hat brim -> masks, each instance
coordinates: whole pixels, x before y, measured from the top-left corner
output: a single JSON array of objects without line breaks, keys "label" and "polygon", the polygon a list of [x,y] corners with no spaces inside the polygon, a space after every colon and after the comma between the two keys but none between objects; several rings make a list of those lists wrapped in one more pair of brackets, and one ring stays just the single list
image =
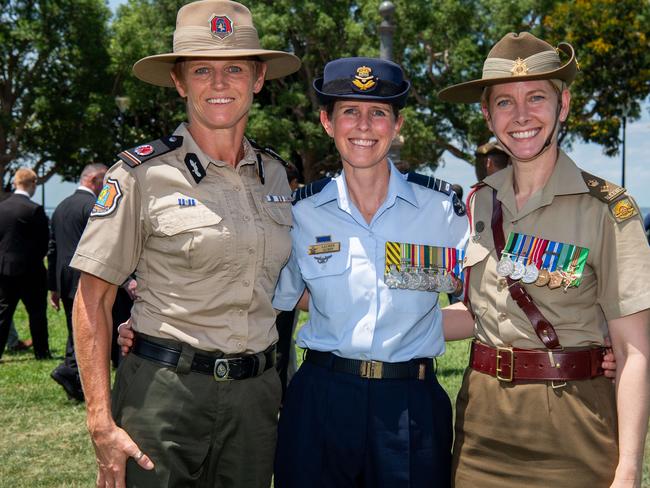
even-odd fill
[{"label": "hat brim", "polygon": [[133,67],[133,73],[139,79],[150,84],[166,87],[175,87],[170,73],[176,61],[180,58],[187,59],[206,58],[223,59],[255,57],[264,62],[267,66],[265,79],[269,80],[284,77],[297,71],[301,65],[300,59],[292,54],[281,51],[275,51],[260,49],[225,49],[223,50],[211,50],[171,53],[149,56],[144,58],[135,63]]},{"label": "hat brim", "polygon": [[410,83],[405,80],[401,84],[399,93],[392,96],[373,96],[372,94],[368,93],[332,94],[322,91],[324,78],[321,77],[313,81],[313,86],[314,90],[321,105],[328,105],[329,103],[344,99],[354,99],[364,101],[376,101],[393,105],[397,105],[401,109],[406,105],[406,101],[410,87]]},{"label": "hat brim", "polygon": [[442,90],[438,94],[439,99],[446,102],[459,103],[475,103],[480,102],[483,91],[485,87],[502,84],[527,81],[559,79],[570,85],[574,80],[578,70],[573,48],[568,43],[562,43],[557,47],[570,57],[566,63],[556,70],[540,73],[533,73],[529,75],[511,76],[496,78],[480,79],[453,85]]}]

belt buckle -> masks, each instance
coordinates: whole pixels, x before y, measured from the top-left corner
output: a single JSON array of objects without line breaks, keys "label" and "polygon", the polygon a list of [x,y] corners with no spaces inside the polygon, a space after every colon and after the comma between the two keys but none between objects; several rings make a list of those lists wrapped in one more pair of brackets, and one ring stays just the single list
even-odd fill
[{"label": "belt buckle", "polygon": [[360,367],[360,375],[362,378],[377,379],[382,379],[383,362],[379,361],[374,361],[362,361]]},{"label": "belt buckle", "polygon": [[[496,377],[499,381],[508,382],[512,382],[514,375],[514,353],[512,347],[501,347],[497,346],[496,349],[496,368],[495,366]],[[501,354],[505,352],[510,354],[510,374],[507,376],[502,376],[501,362],[502,358]]]},{"label": "belt buckle", "polygon": [[230,369],[229,359],[219,358],[221,359],[216,359],[214,365],[213,374],[215,381],[219,382],[228,381],[233,379],[229,377]]}]

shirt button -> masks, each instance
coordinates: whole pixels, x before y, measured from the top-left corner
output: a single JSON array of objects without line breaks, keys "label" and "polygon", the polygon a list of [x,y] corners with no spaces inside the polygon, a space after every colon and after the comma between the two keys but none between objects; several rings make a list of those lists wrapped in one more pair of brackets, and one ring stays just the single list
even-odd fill
[{"label": "shirt button", "polygon": [[255,249],[253,248],[248,248],[248,253],[252,255],[253,254],[255,253]]},{"label": "shirt button", "polygon": [[498,320],[501,321],[505,321],[507,318],[507,314],[502,312],[498,314]]},{"label": "shirt button", "polygon": [[250,281],[248,280],[244,280],[243,282],[243,286],[246,287],[250,286]]},{"label": "shirt button", "polygon": [[250,216],[246,215],[243,218],[244,222],[248,222],[250,220]]},{"label": "shirt button", "polygon": [[235,186],[233,189],[238,192],[242,189],[241,188],[240,186]]},{"label": "shirt button", "polygon": [[244,310],[240,309],[238,312],[239,315],[242,316],[244,315]]},{"label": "shirt button", "polygon": [[238,349],[243,350],[243,343],[239,342],[236,344]]}]

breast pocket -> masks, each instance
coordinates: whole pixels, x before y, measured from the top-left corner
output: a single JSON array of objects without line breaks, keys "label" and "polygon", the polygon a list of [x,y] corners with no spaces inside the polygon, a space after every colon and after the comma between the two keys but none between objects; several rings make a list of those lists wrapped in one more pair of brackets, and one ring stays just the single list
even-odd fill
[{"label": "breast pocket", "polygon": [[157,215],[158,247],[168,255],[170,260],[174,260],[178,264],[190,269],[201,269],[207,272],[213,271],[218,267],[222,272],[230,265],[233,257],[233,237],[232,232],[220,215],[205,207],[196,207],[168,209]]},{"label": "breast pocket", "polygon": [[291,202],[265,202],[261,196],[257,195],[255,200],[264,229],[264,268],[274,283],[282,267],[287,263],[291,250],[291,238],[289,233],[292,223]]},{"label": "breast pocket", "polygon": [[349,288],[350,268],[351,262],[349,248],[346,244],[342,243],[340,252],[307,255],[305,249],[298,252],[306,253],[298,258],[298,262],[302,276],[309,289],[315,307],[325,316],[331,316],[335,313],[348,310],[351,304],[351,296]]}]

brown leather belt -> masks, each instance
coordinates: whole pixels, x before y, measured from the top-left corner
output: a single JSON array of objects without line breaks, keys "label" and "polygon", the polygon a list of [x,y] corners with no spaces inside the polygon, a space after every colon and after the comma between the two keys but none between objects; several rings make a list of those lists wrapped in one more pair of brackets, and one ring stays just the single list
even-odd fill
[{"label": "brown leather belt", "polygon": [[470,359],[470,367],[475,370],[495,377],[501,381],[508,382],[527,380],[554,381],[583,380],[603,375],[602,362],[605,348],[601,347],[579,350],[545,350],[523,349],[507,347],[493,347],[474,341],[472,345]]}]

